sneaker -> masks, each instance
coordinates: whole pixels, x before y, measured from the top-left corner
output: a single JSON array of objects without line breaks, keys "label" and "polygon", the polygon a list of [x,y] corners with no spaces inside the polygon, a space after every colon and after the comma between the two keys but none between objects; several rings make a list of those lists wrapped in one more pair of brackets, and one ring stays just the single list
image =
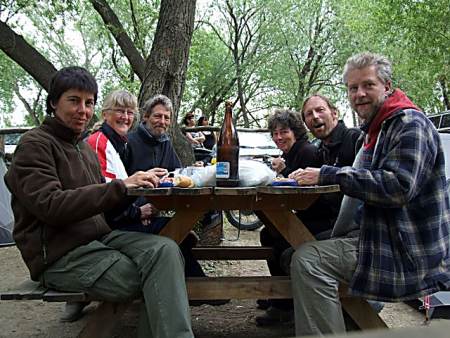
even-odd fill
[{"label": "sneaker", "polygon": [[256,301],[257,305],[257,309],[263,310],[267,310],[270,306],[270,301],[267,299],[259,299]]},{"label": "sneaker", "polygon": [[60,317],[60,321],[63,322],[72,322],[76,321],[82,317],[84,313],[83,314],[83,310],[88,304],[89,306],[90,302],[66,302],[65,307],[64,314]]},{"label": "sneaker", "polygon": [[199,238],[197,234],[193,231],[191,230],[186,237],[182,242],[181,245],[186,248],[192,248],[196,246],[199,240]]},{"label": "sneaker", "polygon": [[257,326],[272,326],[287,323],[293,323],[294,317],[294,310],[283,310],[270,306],[266,311],[264,315],[258,316],[255,319]]}]

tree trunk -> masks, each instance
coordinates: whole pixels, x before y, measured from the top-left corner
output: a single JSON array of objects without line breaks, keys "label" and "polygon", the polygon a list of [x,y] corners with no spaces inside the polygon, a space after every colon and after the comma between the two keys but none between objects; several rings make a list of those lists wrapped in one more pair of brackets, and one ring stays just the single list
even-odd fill
[{"label": "tree trunk", "polygon": [[191,42],[194,26],[196,0],[186,0],[182,1],[174,0],[162,0],[159,17],[151,52],[146,61],[145,73],[139,95],[139,100],[141,107],[146,100],[155,95],[161,93],[167,96],[172,100],[174,108],[173,117],[171,124],[171,134],[175,149],[184,165],[192,163],[194,158],[192,149],[185,137],[181,137],[182,135],[177,124],[178,111],[183,92]]}]

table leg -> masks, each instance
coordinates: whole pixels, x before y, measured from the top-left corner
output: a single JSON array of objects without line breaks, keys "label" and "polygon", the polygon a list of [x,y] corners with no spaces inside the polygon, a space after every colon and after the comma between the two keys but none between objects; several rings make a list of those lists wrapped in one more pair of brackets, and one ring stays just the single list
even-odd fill
[{"label": "table leg", "polygon": [[341,302],[342,306],[348,314],[354,321],[358,326],[361,330],[374,329],[387,328],[388,326],[374,310],[368,302],[364,299],[357,297],[347,297],[345,298],[341,298]]},{"label": "table leg", "polygon": [[168,237],[174,240],[179,244],[185,239],[190,230],[192,230],[194,226],[201,218],[205,213],[205,211],[200,210],[179,209],[172,218],[166,226],[161,230],[160,235]]},{"label": "table leg", "polygon": [[292,247],[297,248],[301,244],[305,242],[315,240],[314,236],[310,232],[297,216],[291,211],[285,210],[262,210],[260,211],[256,211],[256,213],[264,223],[268,222],[271,226],[275,227],[281,234],[291,245]]}]

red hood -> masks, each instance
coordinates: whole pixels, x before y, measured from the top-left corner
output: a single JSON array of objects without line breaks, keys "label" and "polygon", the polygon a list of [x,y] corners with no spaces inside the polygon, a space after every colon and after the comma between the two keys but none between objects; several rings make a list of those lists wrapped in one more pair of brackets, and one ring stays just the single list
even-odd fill
[{"label": "red hood", "polygon": [[380,110],[374,118],[370,125],[364,146],[366,150],[374,148],[378,135],[381,129],[381,125],[383,121],[399,110],[408,109],[412,109],[419,110],[409,98],[399,89],[395,89],[392,93],[384,102],[380,109]]}]

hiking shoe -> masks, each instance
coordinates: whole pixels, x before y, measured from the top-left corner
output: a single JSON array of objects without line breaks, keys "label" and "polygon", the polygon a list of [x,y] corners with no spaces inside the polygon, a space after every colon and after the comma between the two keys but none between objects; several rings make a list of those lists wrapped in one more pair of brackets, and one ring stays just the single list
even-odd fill
[{"label": "hiking shoe", "polygon": [[267,299],[259,299],[256,301],[257,305],[257,309],[263,310],[267,310],[270,306],[270,301]]},{"label": "hiking shoe", "polygon": [[266,311],[264,315],[258,316],[255,319],[257,326],[271,326],[278,325],[286,323],[293,323],[294,317],[294,310],[283,310],[270,306]]},{"label": "hiking shoe", "polygon": [[60,321],[63,322],[72,322],[76,321],[84,315],[83,310],[86,306],[90,304],[90,302],[66,302],[65,307],[64,314],[60,317]]}]

